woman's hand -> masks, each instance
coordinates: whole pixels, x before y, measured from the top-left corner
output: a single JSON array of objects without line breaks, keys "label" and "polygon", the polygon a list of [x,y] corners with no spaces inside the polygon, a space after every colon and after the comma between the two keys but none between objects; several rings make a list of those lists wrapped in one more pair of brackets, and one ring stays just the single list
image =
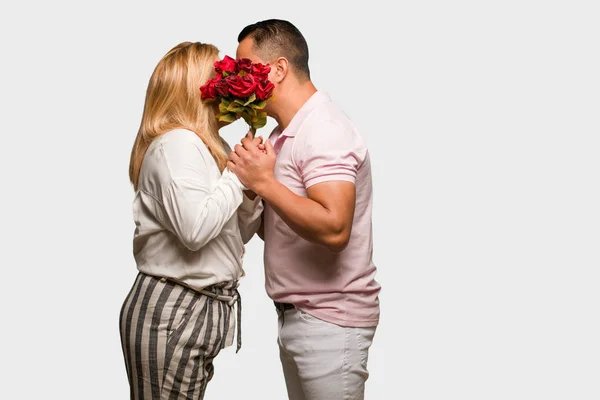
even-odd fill
[{"label": "woman's hand", "polygon": [[245,138],[242,139],[240,143],[243,145],[245,140],[252,140],[252,144],[257,147],[264,152],[265,152],[265,145],[264,145],[262,136],[259,136],[252,138],[252,134],[249,130],[246,134]]}]

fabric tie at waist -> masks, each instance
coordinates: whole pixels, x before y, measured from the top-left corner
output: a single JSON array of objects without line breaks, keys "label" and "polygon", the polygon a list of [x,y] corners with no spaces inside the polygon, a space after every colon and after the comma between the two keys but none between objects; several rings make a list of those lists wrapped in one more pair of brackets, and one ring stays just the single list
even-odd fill
[{"label": "fabric tie at waist", "polygon": [[240,350],[242,342],[241,335],[241,296],[237,288],[239,284],[238,282],[234,282],[234,287],[228,290],[233,290],[233,293],[230,295],[219,293],[212,292],[210,289],[214,287],[218,289],[222,289],[227,290],[226,288],[221,288],[218,286],[214,286],[201,290],[200,289],[200,293],[210,297],[216,300],[226,302],[230,307],[237,303],[237,319],[236,323],[237,327],[237,345],[236,354]]}]

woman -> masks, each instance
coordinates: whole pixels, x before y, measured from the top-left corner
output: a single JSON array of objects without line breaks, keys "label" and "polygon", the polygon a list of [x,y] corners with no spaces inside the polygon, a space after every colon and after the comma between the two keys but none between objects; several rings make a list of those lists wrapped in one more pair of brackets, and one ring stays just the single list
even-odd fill
[{"label": "woman", "polygon": [[[153,72],[147,91],[141,124],[132,150],[130,164],[130,179],[136,191],[133,207],[136,228],[134,236],[134,255],[139,273],[132,288],[123,305],[120,316],[121,339],[131,391],[131,399],[202,399],[207,385],[213,374],[212,361],[221,349],[232,344],[236,317],[232,310],[237,301],[240,316],[238,281],[244,274],[242,268],[244,246],[259,227],[262,208],[259,198],[243,192],[244,187],[233,173],[226,168],[228,147],[217,132],[219,128],[213,108],[202,103],[199,88],[214,75],[214,63],[218,58],[218,50],[214,45],[184,42],[175,47],[162,58]],[[238,351],[240,344],[240,330],[238,325]]]}]

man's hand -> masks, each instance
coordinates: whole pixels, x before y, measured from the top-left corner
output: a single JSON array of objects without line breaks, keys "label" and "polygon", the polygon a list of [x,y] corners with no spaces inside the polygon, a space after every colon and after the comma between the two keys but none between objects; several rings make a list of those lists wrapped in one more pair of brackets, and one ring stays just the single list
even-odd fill
[{"label": "man's hand", "polygon": [[260,196],[261,189],[266,186],[274,180],[274,168],[276,156],[273,148],[269,140],[262,142],[262,138],[258,137],[253,139],[248,135],[241,141],[241,145],[237,144],[229,155],[228,168],[237,175],[241,182],[248,188]]}]

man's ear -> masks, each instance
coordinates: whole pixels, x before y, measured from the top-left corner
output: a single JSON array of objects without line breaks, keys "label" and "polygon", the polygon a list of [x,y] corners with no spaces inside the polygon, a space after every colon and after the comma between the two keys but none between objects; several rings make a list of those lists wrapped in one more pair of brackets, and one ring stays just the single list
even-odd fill
[{"label": "man's ear", "polygon": [[273,70],[273,77],[274,83],[280,83],[287,75],[289,71],[289,64],[288,60],[284,57],[279,57],[270,65]]}]

